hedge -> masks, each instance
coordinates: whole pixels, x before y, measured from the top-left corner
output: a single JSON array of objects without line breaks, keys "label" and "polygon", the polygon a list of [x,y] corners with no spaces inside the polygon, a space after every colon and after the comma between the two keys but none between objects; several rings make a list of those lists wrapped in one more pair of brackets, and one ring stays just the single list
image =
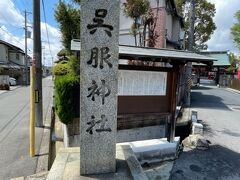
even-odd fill
[{"label": "hedge", "polygon": [[69,63],[66,63],[62,64],[64,63],[60,63],[56,65],[55,65],[53,69],[53,74],[57,76],[66,75],[70,73],[71,71]]},{"label": "hedge", "polygon": [[80,105],[80,89],[79,78],[70,74],[66,74],[68,75],[60,76],[55,76],[55,105],[56,111],[60,119],[60,121],[66,124],[70,123],[73,118],[79,117]]}]

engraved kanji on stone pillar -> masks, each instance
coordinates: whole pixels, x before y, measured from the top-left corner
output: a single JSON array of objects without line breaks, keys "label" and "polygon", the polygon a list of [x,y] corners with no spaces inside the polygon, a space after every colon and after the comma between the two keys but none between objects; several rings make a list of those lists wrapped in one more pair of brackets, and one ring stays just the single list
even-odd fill
[{"label": "engraved kanji on stone pillar", "polygon": [[80,174],[94,174],[115,172],[116,168],[116,136],[117,128],[117,98],[118,70],[119,36],[119,26],[120,4],[119,0],[81,0],[81,46],[80,77]]}]

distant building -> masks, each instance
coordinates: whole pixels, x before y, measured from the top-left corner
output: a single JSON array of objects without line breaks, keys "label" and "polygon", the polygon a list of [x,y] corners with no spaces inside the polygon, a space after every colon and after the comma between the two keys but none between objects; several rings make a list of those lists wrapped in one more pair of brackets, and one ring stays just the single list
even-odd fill
[{"label": "distant building", "polygon": [[218,61],[214,61],[213,66],[212,64],[211,68],[205,65],[201,64],[193,64],[193,73],[198,75],[199,76],[203,79],[213,80],[213,84],[219,84],[220,76],[226,73],[226,69],[231,65],[229,61],[229,51],[204,51],[200,53],[200,54],[211,57],[217,60]]},{"label": "distant building", "polygon": [[23,84],[24,80],[25,64],[25,54],[23,50],[18,47],[4,41],[0,40],[0,67],[2,70],[0,73],[3,75],[8,75],[11,77],[17,78],[16,79],[18,84]]}]

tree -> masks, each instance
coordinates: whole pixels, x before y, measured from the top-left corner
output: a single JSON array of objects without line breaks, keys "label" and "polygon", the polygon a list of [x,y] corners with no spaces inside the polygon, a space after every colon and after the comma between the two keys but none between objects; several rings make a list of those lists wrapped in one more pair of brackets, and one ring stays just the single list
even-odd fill
[{"label": "tree", "polygon": [[236,12],[235,16],[237,19],[237,23],[234,24],[231,29],[231,34],[233,38],[233,40],[238,48],[240,49],[240,10]]},{"label": "tree", "polygon": [[[59,24],[60,29],[62,36],[62,43],[66,50],[70,52],[70,47],[72,38],[73,39],[79,39],[80,37],[80,10],[74,6],[70,4],[66,4],[65,2],[60,1],[55,10],[55,15],[54,13],[55,18]],[[74,0],[74,2],[78,3],[81,1],[79,0]]]},{"label": "tree", "polygon": [[[213,21],[213,16],[214,18],[216,12],[215,5],[211,3],[206,0],[195,0],[195,4],[196,4],[195,8],[195,12],[196,20],[195,18],[194,44],[193,49],[196,51],[200,50],[204,50],[208,48],[207,44],[206,43],[211,37],[211,36],[216,28],[216,26],[214,22]],[[178,11],[183,18],[184,18],[184,29],[186,33],[186,47],[188,47],[189,27],[190,23],[189,22],[190,14],[189,10],[190,4],[189,0],[176,0],[176,4]]]},{"label": "tree", "polygon": [[[134,22],[133,23],[131,27],[131,31],[135,39],[135,44],[137,47],[137,34],[139,34],[140,30],[140,28],[139,30],[141,24],[140,21],[144,14],[145,16],[150,7],[150,4],[148,0],[126,0],[126,3],[122,4],[124,5],[124,12],[126,16],[132,18]],[[140,42],[139,43],[140,45]]]},{"label": "tree", "polygon": [[227,71],[233,74],[235,74],[237,72],[238,66],[240,63],[240,59],[236,58],[238,57],[233,54],[235,53],[230,53],[229,55],[229,59],[230,67],[227,68]]}]

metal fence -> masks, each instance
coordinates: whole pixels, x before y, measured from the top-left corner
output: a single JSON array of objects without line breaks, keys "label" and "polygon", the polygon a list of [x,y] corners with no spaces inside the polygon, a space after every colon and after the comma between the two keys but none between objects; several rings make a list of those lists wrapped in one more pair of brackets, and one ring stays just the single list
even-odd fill
[{"label": "metal fence", "polygon": [[228,82],[228,87],[234,89],[239,90],[240,92],[240,80],[236,79],[229,79]]}]

